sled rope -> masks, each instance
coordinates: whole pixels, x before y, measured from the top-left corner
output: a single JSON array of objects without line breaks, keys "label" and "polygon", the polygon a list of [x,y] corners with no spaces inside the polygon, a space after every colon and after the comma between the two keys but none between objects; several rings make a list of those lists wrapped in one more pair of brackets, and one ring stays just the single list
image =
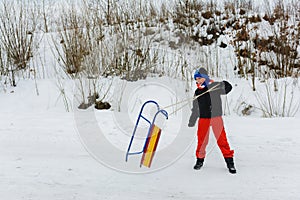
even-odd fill
[{"label": "sled rope", "polygon": [[[217,87],[221,84],[218,84],[214,86],[209,89],[205,92],[199,95],[195,96],[191,98],[188,98],[179,102],[169,105],[163,108],[164,109],[168,109],[166,108],[172,107],[179,104],[183,103],[190,100],[194,101],[195,100],[201,96],[212,91],[214,91],[218,89]],[[182,106],[177,109],[171,113],[170,112],[169,116],[175,113],[189,104],[189,102],[186,103]]]}]

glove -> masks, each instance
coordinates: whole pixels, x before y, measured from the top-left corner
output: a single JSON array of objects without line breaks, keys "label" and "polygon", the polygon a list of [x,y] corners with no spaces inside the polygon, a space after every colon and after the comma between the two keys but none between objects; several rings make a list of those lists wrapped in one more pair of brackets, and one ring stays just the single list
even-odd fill
[{"label": "glove", "polygon": [[188,126],[189,127],[194,127],[195,126],[195,122],[193,122],[189,121]]}]

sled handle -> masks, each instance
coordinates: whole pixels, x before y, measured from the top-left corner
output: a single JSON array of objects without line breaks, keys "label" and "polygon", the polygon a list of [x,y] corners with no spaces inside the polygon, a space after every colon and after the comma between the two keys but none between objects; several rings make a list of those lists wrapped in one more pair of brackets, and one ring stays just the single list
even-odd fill
[{"label": "sled handle", "polygon": [[[152,103],[156,105],[158,112],[160,109],[158,103],[152,100],[148,100],[150,101],[146,101],[142,106],[137,119],[133,133],[127,150],[126,155],[126,163],[128,160],[128,155],[138,154],[142,153],[144,149],[140,152],[136,152],[132,153],[129,152],[131,148],[132,143],[140,120],[140,118],[142,118],[149,123],[149,124],[151,128],[151,121],[147,119],[147,118],[142,115],[142,113],[144,109],[144,108],[147,104]],[[156,114],[157,116],[157,113]]]}]

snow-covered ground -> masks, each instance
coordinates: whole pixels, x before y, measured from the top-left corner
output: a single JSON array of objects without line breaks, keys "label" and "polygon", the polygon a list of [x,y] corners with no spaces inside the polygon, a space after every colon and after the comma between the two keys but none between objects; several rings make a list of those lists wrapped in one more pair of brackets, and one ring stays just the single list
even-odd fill
[{"label": "snow-covered ground", "polygon": [[[77,111],[74,107],[72,112],[65,112],[62,98],[56,86],[56,81],[48,80],[38,80],[39,97],[36,93],[34,81],[24,81],[16,88],[8,88],[6,92],[0,92],[0,198],[7,200],[64,200],[129,199],[229,199],[273,199],[299,199],[300,173],[300,157],[299,114],[292,118],[262,118],[255,115],[251,117],[242,117],[232,113],[224,118],[225,124],[231,146],[235,151],[237,174],[233,175],[229,173],[219,150],[214,144],[215,140],[211,137],[209,147],[209,152],[203,168],[199,171],[192,170],[195,160],[194,153],[196,142],[195,136],[196,128],[187,128],[185,124],[190,113],[183,112],[169,118],[163,125],[164,129],[157,154],[153,162],[153,169],[160,163],[160,150],[175,144],[164,139],[169,138],[178,143],[178,148],[168,154],[172,158],[165,158],[172,161],[163,168],[152,171],[138,166],[139,154],[125,163],[125,154],[138,109],[131,108],[122,114],[117,112],[113,108],[109,111],[99,111],[91,108],[86,111]],[[137,82],[132,84],[137,88],[136,93],[130,94],[125,99],[130,105],[135,104],[137,108],[141,104],[131,98],[144,101],[146,91],[150,92],[166,107],[168,98],[173,101],[170,94],[162,88],[162,92],[154,86]],[[106,138],[120,153],[112,164],[105,156],[117,156],[103,146],[89,147],[93,135],[87,136],[84,131],[91,131],[88,123],[94,120]],[[228,96],[229,101],[240,98],[241,84],[234,86],[233,90]],[[93,117],[84,121],[77,119],[79,114],[91,113]],[[125,128],[117,125],[123,119],[131,122]],[[67,94],[72,94],[72,84],[69,84]],[[180,127],[184,132],[179,132],[176,126],[177,119]],[[127,135],[121,132],[127,129],[131,132]],[[182,143],[176,141],[176,137],[182,137]],[[234,110],[235,104],[229,103],[229,107]],[[139,96],[138,92],[145,93]],[[186,139],[190,142],[185,145]],[[166,98],[162,98],[164,93]]]}]

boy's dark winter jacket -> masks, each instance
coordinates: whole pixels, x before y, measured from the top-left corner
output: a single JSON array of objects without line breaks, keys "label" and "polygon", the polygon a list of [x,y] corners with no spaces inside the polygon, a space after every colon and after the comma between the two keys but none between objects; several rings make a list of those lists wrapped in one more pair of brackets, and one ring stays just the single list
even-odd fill
[{"label": "boy's dark winter jacket", "polygon": [[[194,126],[198,118],[210,118],[215,117],[222,116],[222,103],[220,95],[226,94],[230,92],[232,88],[232,85],[226,81],[221,81],[223,82],[214,82],[202,89],[197,88],[195,92],[195,96],[201,95],[201,96],[194,100],[193,103],[192,113],[189,122],[189,126]],[[212,91],[208,92],[206,91],[213,87]]]}]

